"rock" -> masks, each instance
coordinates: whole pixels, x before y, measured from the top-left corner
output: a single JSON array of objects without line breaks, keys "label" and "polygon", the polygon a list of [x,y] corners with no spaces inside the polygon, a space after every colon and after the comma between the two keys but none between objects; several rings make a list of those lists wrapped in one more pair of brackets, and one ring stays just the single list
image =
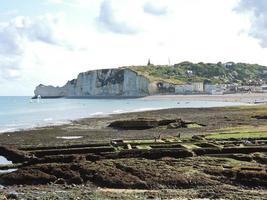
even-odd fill
[{"label": "rock", "polygon": [[205,137],[206,136],[198,135],[194,135],[193,134],[192,139],[197,140],[206,140]]},{"label": "rock", "polygon": [[10,192],[6,195],[7,199],[19,199],[19,195],[18,194],[16,191],[12,191]]},{"label": "rock", "polygon": [[158,126],[158,121],[154,119],[138,118],[139,119],[122,120],[117,121],[110,123],[109,127],[115,128],[118,129],[135,130],[140,130],[153,128]]},{"label": "rock", "polygon": [[96,70],[80,73],[77,78],[67,82],[63,87],[57,87],[41,85],[37,86],[34,92],[36,98],[39,94],[42,97],[50,98],[61,97],[115,97],[119,96],[128,97],[136,97],[149,95],[150,84],[148,79],[143,76],[138,74],[130,69],[123,69],[119,68],[117,69],[108,69]]},{"label": "rock", "polygon": [[255,115],[257,116],[253,116],[252,118],[261,119],[267,119],[267,115]]},{"label": "rock", "polygon": [[174,122],[176,123],[171,123],[166,127],[169,129],[174,129],[181,128],[184,126],[179,122]]},{"label": "rock", "polygon": [[53,183],[58,184],[65,185],[66,183],[66,182],[63,178],[59,178]]},{"label": "rock", "polygon": [[72,185],[81,184],[83,183],[83,179],[79,176],[76,176],[72,177],[72,178],[68,180],[68,182],[74,184]]},{"label": "rock", "polygon": [[10,160],[14,163],[19,163],[27,161],[31,159],[32,157],[26,153],[15,148],[16,147],[8,146],[0,146],[0,155],[1,155],[5,157],[9,160]]},{"label": "rock", "polygon": [[170,123],[168,124],[167,128],[170,129],[185,128],[187,127],[187,123],[181,119],[176,119],[174,120]]},{"label": "rock", "polygon": [[6,174],[3,174],[1,177],[1,181],[2,181],[4,185],[17,185],[22,184],[22,185],[26,184],[30,185],[45,184],[56,181],[57,179],[56,177],[43,172],[37,169],[26,168],[22,168],[14,172]]},{"label": "rock", "polygon": [[167,124],[167,128],[177,128],[186,127],[186,123],[183,120],[179,119],[160,119],[142,118],[138,118],[136,119],[120,120],[110,123],[109,127],[116,128],[116,129],[133,130],[141,130],[153,128],[161,126],[166,126]]},{"label": "rock", "polygon": [[5,195],[1,194],[0,195],[0,199],[3,200],[7,200],[7,197]]}]

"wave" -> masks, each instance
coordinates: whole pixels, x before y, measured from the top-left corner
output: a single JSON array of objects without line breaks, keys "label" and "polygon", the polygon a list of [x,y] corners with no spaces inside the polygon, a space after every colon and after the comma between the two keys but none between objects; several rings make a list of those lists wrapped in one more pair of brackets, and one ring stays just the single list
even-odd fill
[{"label": "wave", "polygon": [[11,132],[13,132],[20,129],[16,128],[6,128],[4,129],[0,129],[0,133]]},{"label": "wave", "polygon": [[114,110],[113,113],[123,113],[128,111],[122,110],[118,109],[120,110]]},{"label": "wave", "polygon": [[53,120],[52,116],[51,118],[46,118],[42,121],[52,121]]},{"label": "wave", "polygon": [[96,112],[91,114],[89,115],[91,116],[100,116],[107,115],[107,113],[101,112]]},{"label": "wave", "polygon": [[140,112],[145,111],[156,110],[160,110],[165,108],[163,107],[153,107],[155,108],[151,107],[153,108],[149,107],[145,107],[147,108],[142,108],[134,109],[130,112]]}]

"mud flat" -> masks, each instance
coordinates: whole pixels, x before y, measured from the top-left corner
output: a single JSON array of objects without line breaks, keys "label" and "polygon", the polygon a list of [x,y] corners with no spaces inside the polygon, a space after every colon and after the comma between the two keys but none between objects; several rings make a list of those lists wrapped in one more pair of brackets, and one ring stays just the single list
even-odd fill
[{"label": "mud flat", "polygon": [[0,197],[14,195],[19,198],[62,199],[122,199],[151,199],[160,198],[164,199],[177,198],[186,199],[202,198],[217,199],[221,198],[232,199],[266,199],[267,192],[267,105],[256,106],[217,108],[168,109],[164,110],[114,115],[108,117],[85,119],[71,122],[72,124],[11,133],[0,134],[0,155],[12,161],[13,165],[0,165],[2,169],[16,168],[17,170],[10,173],[4,173],[0,175],[0,184],[4,186],[0,191]]}]

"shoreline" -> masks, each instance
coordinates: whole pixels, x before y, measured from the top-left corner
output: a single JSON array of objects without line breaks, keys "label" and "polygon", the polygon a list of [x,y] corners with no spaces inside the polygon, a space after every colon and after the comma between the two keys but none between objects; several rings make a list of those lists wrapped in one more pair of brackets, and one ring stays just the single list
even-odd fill
[{"label": "shoreline", "polygon": [[[112,112],[92,115],[92,114],[74,119],[69,119],[56,121],[52,121],[48,123],[33,125],[27,127],[13,128],[8,128],[0,130],[0,136],[1,134],[10,133],[14,133],[27,131],[38,130],[48,128],[60,127],[66,125],[70,125],[74,123],[75,122],[86,120],[102,118],[113,118],[113,116],[126,114],[143,113],[154,111],[158,111],[159,112],[163,110],[176,109],[187,109],[196,108],[194,109],[203,108],[222,108],[226,107],[245,106],[251,106],[250,104],[242,103],[239,104],[233,105],[226,105],[222,106],[218,105],[217,106],[197,107],[168,107],[148,108],[143,108],[131,110],[126,111],[128,110],[117,112]],[[239,103],[237,102],[226,102],[229,103]],[[198,100],[191,100],[192,102]]]},{"label": "shoreline", "polygon": [[[239,125],[244,124],[251,124],[262,122],[253,118],[249,119],[245,118],[240,121],[238,112],[239,113],[245,116],[250,115],[256,115],[254,111],[262,112],[267,108],[267,104],[263,106],[259,105],[249,105],[241,107],[239,106],[213,107],[205,108],[171,108],[146,111],[119,113],[106,116],[102,116],[87,118],[81,118],[76,120],[72,120],[68,123],[59,125],[53,125],[38,127],[27,129],[22,129],[12,132],[5,132],[0,134],[0,144],[12,144],[21,146],[28,145],[46,145],[53,144],[61,145],[67,143],[101,142],[105,141],[108,142],[112,139],[125,138],[152,138],[159,134],[158,130],[149,129],[141,131],[135,130],[121,130],[111,129],[107,126],[112,122],[118,120],[143,118],[160,119],[167,119],[180,118],[186,121],[197,122],[195,123],[207,125],[211,123],[218,127],[229,126],[238,122]],[[200,135],[206,132],[209,128],[209,126],[203,126],[205,127],[194,129],[180,129],[179,132],[184,136],[191,136],[195,134]],[[65,136],[84,136],[80,139],[68,140],[58,139]],[[168,129],[163,133],[167,135],[177,135],[177,130],[173,129]],[[216,121],[220,122],[223,119],[223,126],[218,126]],[[215,120],[218,116],[222,116]],[[215,119],[211,122],[210,119]]]},{"label": "shoreline", "polygon": [[[234,103],[239,103],[243,106],[247,106],[254,105],[263,104],[267,102],[267,93],[245,93],[243,94],[236,94],[214,95],[158,95],[143,97],[138,99],[147,101],[154,100],[160,101],[161,100],[165,100],[178,101],[177,103],[179,104],[179,101],[200,101],[221,102]],[[67,124],[71,124],[75,121],[85,120],[87,119],[98,118],[109,117],[113,115],[120,114],[134,113],[138,112],[155,111],[167,109],[175,109],[171,107],[169,108],[161,107],[163,108],[144,109],[126,110],[118,112],[113,112],[105,113],[97,115],[90,115],[81,117],[74,119],[63,120],[46,123],[42,124],[38,124],[35,126],[31,125],[30,127],[8,128],[5,130],[0,130],[0,134],[17,132],[26,131],[51,127],[63,126]],[[227,107],[228,105],[223,106],[210,106],[213,107]],[[238,105],[231,105],[234,106],[240,106]],[[191,108],[190,106],[185,108]]]},{"label": "shoreline", "polygon": [[263,103],[267,103],[267,93],[235,93],[237,94],[233,94],[213,95],[202,94],[192,95],[153,95],[141,98],[147,100],[161,100],[167,100],[165,99],[174,100],[180,100],[185,101],[183,100],[188,100],[195,101],[193,100],[203,101],[207,101],[226,102],[232,102],[247,103],[251,104],[263,102]]},{"label": "shoreline", "polygon": [[143,96],[128,96],[130,97],[124,96],[84,96],[56,97],[44,97],[41,99],[89,99],[112,100],[125,100],[129,99],[158,100],[176,100],[207,101],[228,102],[253,103],[267,103],[267,93],[235,93],[231,94],[218,94],[214,95],[210,94],[162,94]]}]

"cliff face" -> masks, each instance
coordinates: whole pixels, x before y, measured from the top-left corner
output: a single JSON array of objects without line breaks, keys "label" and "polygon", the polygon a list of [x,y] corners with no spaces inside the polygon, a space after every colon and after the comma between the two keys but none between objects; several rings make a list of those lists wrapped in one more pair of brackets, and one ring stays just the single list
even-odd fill
[{"label": "cliff face", "polygon": [[41,85],[37,86],[34,92],[36,96],[40,95],[42,97],[120,97],[132,97],[145,96],[150,94],[150,84],[148,79],[141,75],[139,75],[135,72],[129,69],[104,69],[102,70],[97,70],[80,73],[76,79],[67,82],[67,84],[62,87],[58,87],[48,86]]}]

